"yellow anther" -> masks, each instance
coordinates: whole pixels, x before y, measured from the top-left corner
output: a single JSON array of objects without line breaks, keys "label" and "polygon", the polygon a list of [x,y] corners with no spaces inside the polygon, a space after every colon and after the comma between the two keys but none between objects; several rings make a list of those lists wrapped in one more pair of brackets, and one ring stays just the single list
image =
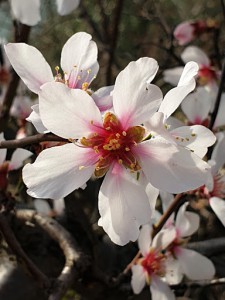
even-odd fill
[{"label": "yellow anther", "polygon": [[129,152],[127,151],[130,151],[130,149],[131,148],[127,147],[126,146],[125,151]]},{"label": "yellow anther", "polygon": [[184,138],[181,138],[181,142],[185,141],[184,140]]},{"label": "yellow anther", "polygon": [[112,128],[108,127],[104,129],[109,130]]},{"label": "yellow anther", "polygon": [[60,68],[58,67],[60,66],[56,66],[55,68],[56,72],[58,72]]},{"label": "yellow anther", "polygon": [[135,164],[133,163],[131,163],[130,166],[131,169],[134,169],[135,168]]},{"label": "yellow anther", "polygon": [[188,140],[189,142],[189,138],[185,138],[187,142]]},{"label": "yellow anther", "polygon": [[95,132],[94,135],[96,138],[98,135],[98,133]]},{"label": "yellow anther", "polygon": [[119,139],[120,138],[120,134],[118,133],[116,133],[116,137]]},{"label": "yellow anther", "polygon": [[118,159],[118,163],[121,165],[123,163],[122,159]]},{"label": "yellow anther", "polygon": [[88,69],[87,72],[89,75],[91,73],[91,69]]},{"label": "yellow anther", "polygon": [[176,137],[176,140],[179,140],[179,137]]},{"label": "yellow anther", "polygon": [[93,119],[92,121],[91,119],[90,124],[93,125],[94,123]]},{"label": "yellow anther", "polygon": [[85,168],[85,166],[79,166],[79,170],[81,170]]},{"label": "yellow anther", "polygon": [[123,131],[122,134],[124,136],[128,135],[127,134],[126,131]]},{"label": "yellow anther", "polygon": [[194,137],[197,135],[194,133],[192,133],[191,136]]},{"label": "yellow anther", "polygon": [[82,90],[86,91],[88,89],[89,85],[89,83],[88,82],[84,82],[82,85]]},{"label": "yellow anther", "polygon": [[78,74],[77,79],[80,80],[81,78],[80,74],[79,76]]}]

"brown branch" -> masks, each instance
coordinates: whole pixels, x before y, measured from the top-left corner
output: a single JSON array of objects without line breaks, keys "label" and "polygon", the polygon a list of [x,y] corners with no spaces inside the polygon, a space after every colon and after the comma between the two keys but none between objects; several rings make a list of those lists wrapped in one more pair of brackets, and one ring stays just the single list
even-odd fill
[{"label": "brown branch", "polygon": [[165,212],[162,216],[159,221],[156,225],[153,225],[152,236],[152,240],[156,235],[163,227],[173,212],[175,212],[183,203],[187,201],[184,197],[183,199],[183,193],[181,193],[176,195],[173,201]]},{"label": "brown branch", "polygon": [[37,267],[30,259],[26,254],[17,240],[11,228],[7,218],[6,217],[3,213],[0,213],[0,230],[4,237],[9,247],[16,256],[18,261],[24,264],[29,272],[32,276],[38,282],[41,287],[45,289],[49,289],[51,285],[51,283],[48,277],[40,271]]},{"label": "brown branch", "polygon": [[[87,263],[74,241],[70,233],[54,220],[39,214],[37,212],[30,210],[18,210],[16,213],[17,218],[24,221],[28,221],[33,222],[39,225],[44,231],[48,233],[50,237],[58,243],[64,254],[65,258],[65,265],[55,283],[51,294],[48,299],[51,300],[60,300],[66,292],[71,285],[74,279],[78,274],[78,270],[79,272],[81,268],[87,267]],[[76,271],[75,268],[75,262],[76,264]]]},{"label": "brown branch", "polygon": [[26,147],[30,145],[37,144],[41,142],[67,142],[69,141],[65,139],[50,133],[46,133],[48,134],[38,134],[24,138],[21,139],[9,140],[0,141],[0,149],[5,148],[9,149],[22,148]]},{"label": "brown branch", "polygon": [[[20,78],[14,70],[12,70],[12,73],[11,80],[7,89],[4,99],[3,98],[2,109],[0,115],[0,132],[2,132],[6,129],[9,119],[9,117],[10,109],[13,103],[14,98],[16,94],[17,88],[19,84]],[[26,25],[16,22],[14,22],[14,28],[15,34],[14,32],[15,38],[15,42],[27,42],[28,40],[29,35],[30,31],[30,27]]]},{"label": "brown branch", "polygon": [[118,0],[117,3],[117,5],[114,12],[114,19],[112,23],[113,24],[114,24],[113,30],[110,37],[111,42],[110,45],[109,54],[109,58],[106,75],[107,85],[113,84],[112,83],[112,66],[114,61],[116,46],[117,48],[118,37],[120,21],[121,19],[124,1],[125,0]]}]

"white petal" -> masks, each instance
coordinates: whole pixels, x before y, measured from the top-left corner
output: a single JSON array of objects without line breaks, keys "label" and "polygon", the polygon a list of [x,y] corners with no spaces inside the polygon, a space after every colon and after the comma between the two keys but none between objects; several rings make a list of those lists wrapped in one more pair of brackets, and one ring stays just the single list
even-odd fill
[{"label": "white petal", "polygon": [[89,150],[91,149],[81,148],[71,143],[47,149],[41,152],[34,163],[25,165],[23,169],[23,179],[28,188],[28,194],[36,198],[47,198],[58,199],[67,195],[84,184],[91,176],[94,170],[93,159],[94,161],[93,155]]},{"label": "white petal", "polygon": [[30,157],[33,153],[27,150],[18,148],[18,149],[15,150],[12,155],[11,160],[9,164],[9,168],[10,170],[14,170],[19,168],[22,167],[24,160],[25,160]]},{"label": "white petal", "polygon": [[178,83],[178,86],[170,90],[165,96],[160,106],[159,111],[164,113],[166,118],[168,118],[177,108],[183,100],[190,92],[194,90],[196,83],[194,78],[197,74],[198,70],[198,65],[194,62],[190,62],[185,65],[185,66],[180,79]]},{"label": "white petal", "polygon": [[187,249],[181,248],[180,248],[178,252],[177,259],[178,259],[181,266],[183,272],[189,279],[196,280],[209,280],[213,278],[215,274],[215,268],[212,262],[206,257],[195,251]]},{"label": "white petal", "polygon": [[64,72],[66,72],[69,78],[69,87],[82,88],[82,83],[87,82],[89,83],[96,77],[99,67],[97,60],[97,55],[98,51],[97,46],[95,42],[91,40],[92,36],[84,32],[78,32],[68,39],[62,49],[61,58],[61,66]]},{"label": "white petal", "polygon": [[91,122],[94,122],[94,124],[99,125],[102,119],[101,114],[94,101],[87,93],[81,90],[77,89],[69,89],[66,85],[57,82],[47,83],[48,84],[43,85],[42,90],[40,93],[39,106],[41,118],[44,125],[47,129],[59,136],[66,138],[78,138],[89,135],[93,130],[91,130]]},{"label": "white petal", "polygon": [[146,256],[148,254],[150,247],[151,243],[151,239],[152,227],[148,224],[144,225],[143,225],[140,231],[140,233],[138,239],[138,245],[141,252],[143,256]]},{"label": "white petal", "polygon": [[111,109],[113,104],[112,103],[112,92],[114,88],[114,86],[106,86],[99,89],[91,95],[94,100],[100,111],[105,111]]},{"label": "white petal", "polygon": [[57,213],[59,215],[63,214],[63,213],[65,209],[65,203],[64,198],[60,198],[60,199],[55,200],[53,204],[54,205],[54,209]]},{"label": "white petal", "polygon": [[152,300],[175,300],[175,297],[172,291],[168,285],[168,284],[164,282],[157,276],[153,276],[152,279],[150,287],[150,289],[152,296]]},{"label": "white petal", "polygon": [[174,137],[176,141],[180,146],[185,147],[191,150],[197,155],[202,158],[207,153],[208,147],[212,146],[215,143],[216,139],[215,135],[213,134],[211,130],[210,130],[204,126],[200,125],[194,125],[192,126],[185,126],[178,128],[175,129],[170,132]]},{"label": "white petal", "polygon": [[222,132],[220,132],[216,134],[217,142],[215,145],[215,146],[212,153],[211,159],[215,161],[215,165],[212,166],[212,173],[215,174],[219,171],[220,168],[222,168],[225,162],[225,154],[224,156],[225,148],[225,134]]},{"label": "white petal", "polygon": [[225,94],[222,94],[222,95],[219,108],[216,118],[214,125],[214,128],[221,127],[219,126],[224,126],[225,124],[224,116],[225,106]]},{"label": "white petal", "polygon": [[142,266],[138,265],[133,265],[132,268],[132,275],[131,284],[133,291],[135,294],[139,294],[142,290],[144,287],[146,282],[145,279],[145,274]]},{"label": "white petal", "polygon": [[40,86],[43,84],[54,80],[52,72],[50,67],[42,55],[35,47],[22,43],[10,43],[5,46],[5,50],[8,57],[12,65],[16,72],[21,78],[30,90],[37,94],[40,90]]},{"label": "white petal", "polygon": [[202,65],[206,66],[210,64],[209,58],[207,56],[201,49],[196,46],[189,46],[185,48],[185,49],[181,55],[182,60],[186,63],[190,61],[194,61],[200,65]]},{"label": "white petal", "polygon": [[23,24],[30,26],[34,26],[35,25],[41,20],[40,11],[40,0],[25,0],[21,1],[15,0],[10,0],[13,17],[18,20]]},{"label": "white petal", "polygon": [[161,191],[160,192],[160,197],[162,202],[163,212],[165,212],[174,199],[174,198],[173,194]]},{"label": "white petal", "polygon": [[134,241],[138,239],[140,225],[150,222],[151,216],[151,211],[147,196],[143,188],[136,179],[133,178],[125,168],[117,164],[115,164],[113,168],[107,173],[99,192],[99,210],[101,217],[101,223],[104,229],[112,240],[114,242],[120,245],[124,245],[130,241]]},{"label": "white petal", "polygon": [[218,197],[211,197],[209,200],[210,205],[212,209],[223,225],[224,227],[225,225],[225,200]]},{"label": "white petal", "polygon": [[190,121],[194,124],[201,124],[208,116],[213,103],[213,99],[212,95],[208,90],[203,87],[198,87],[196,91],[188,95],[181,104],[181,107],[184,113],[187,117],[189,121]]},{"label": "white petal", "polygon": [[165,260],[166,274],[165,273],[166,282],[167,282],[171,285],[175,285],[180,283],[182,281],[183,277],[183,276],[180,264],[179,264],[178,260],[175,259],[171,256],[170,256]]},{"label": "white petal", "polygon": [[34,105],[30,108],[33,110],[29,116],[29,117],[25,119],[30,122],[31,122],[39,133],[45,133],[49,132],[45,126],[44,125],[41,119],[39,109],[39,104],[35,104],[37,105]]},{"label": "white petal", "polygon": [[152,185],[161,190],[171,193],[178,193],[194,189],[202,185],[206,182],[210,166],[196,155],[190,151],[180,147],[177,147],[163,139],[155,138],[139,144],[136,148],[139,152],[142,170]]},{"label": "white petal", "polygon": [[163,72],[163,77],[164,81],[171,84],[172,85],[176,86],[178,83],[180,79],[180,77],[183,71],[184,67],[175,67],[177,68],[168,69]]},{"label": "white petal", "polygon": [[57,8],[58,13],[63,16],[68,14],[72,12],[73,10],[77,8],[80,2],[80,0],[56,0]]},{"label": "white petal", "polygon": [[172,130],[178,127],[180,127],[184,125],[184,123],[175,117],[171,116],[166,120],[166,125],[168,126],[169,130]]},{"label": "white petal", "polygon": [[177,236],[176,228],[173,226],[168,226],[170,227],[161,230],[154,238],[152,242],[152,247],[162,250],[166,249],[176,238]]},{"label": "white petal", "polygon": [[[0,149],[0,165],[5,161],[7,152],[7,149]],[[5,141],[4,136],[4,134],[2,133],[0,133],[0,141]]]},{"label": "white petal", "polygon": [[176,228],[180,237],[186,237],[191,235],[199,228],[200,218],[197,214],[192,212],[186,211],[186,206],[187,208],[188,203],[184,203],[186,204],[182,205],[177,214],[176,219]]},{"label": "white petal", "polygon": [[162,98],[162,94],[160,89],[154,85],[150,85],[149,83],[154,77],[158,69],[158,63],[153,59],[145,57],[138,60],[134,62],[129,63],[127,67],[117,76],[115,85],[113,93],[113,104],[116,115],[118,116],[123,125],[125,129],[130,126],[134,125],[138,125],[146,121],[158,108]]}]

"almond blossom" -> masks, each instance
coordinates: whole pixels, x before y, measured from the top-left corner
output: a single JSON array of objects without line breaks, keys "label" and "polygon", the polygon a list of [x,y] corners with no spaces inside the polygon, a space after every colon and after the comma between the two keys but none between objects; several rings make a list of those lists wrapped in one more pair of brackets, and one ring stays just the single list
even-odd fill
[{"label": "almond blossom", "polygon": [[[99,65],[97,61],[97,54],[98,52],[96,43],[93,41],[91,35],[84,32],[78,32],[68,39],[62,49],[61,58],[61,67],[63,71],[63,75],[59,71],[59,67],[56,67],[56,74],[54,77],[50,67],[41,53],[35,47],[22,43],[10,43],[4,46],[6,53],[13,67],[23,81],[31,91],[37,94],[41,91],[41,87],[44,83],[56,81],[61,82],[73,89],[81,89],[90,93],[101,111],[104,111],[111,108],[112,104],[111,93],[113,89],[113,86],[104,87],[93,93],[90,89],[91,82],[95,79],[99,69]],[[31,106],[32,112],[27,120],[31,122],[40,133],[48,131],[43,124],[40,117],[38,104]]]},{"label": "almond blossom", "polygon": [[[199,70],[197,75],[198,81],[200,85],[207,85],[212,89],[217,89],[217,84],[220,74],[221,73],[217,70],[215,68],[212,64],[209,58],[203,50],[196,46],[189,46],[184,49],[184,50],[181,55],[182,60],[186,63],[190,61],[195,61],[199,66]],[[175,86],[178,82],[181,74],[183,70],[183,67],[176,67],[174,68],[165,70],[163,73],[164,75],[164,81],[169,83]]]},{"label": "almond blossom", "polygon": [[171,269],[167,269],[167,257],[163,252],[174,239],[176,234],[175,230],[172,228],[170,232],[165,235],[163,230],[155,236],[155,237],[152,241],[151,236],[151,227],[148,225],[144,225],[141,230],[138,240],[139,248],[143,257],[139,259],[136,264],[132,266],[132,274],[131,285],[135,294],[139,294],[144,287],[146,283],[150,286],[150,290],[152,298],[152,300],[175,300],[175,296],[171,289],[165,281],[166,275],[167,277],[167,272],[171,272]]},{"label": "almond blossom", "polygon": [[206,31],[207,27],[207,22],[206,22],[202,20],[198,20],[194,21],[195,20],[189,20],[191,21],[187,21],[183,22],[176,26],[176,27],[173,34],[174,34],[175,39],[177,40],[179,45],[183,45],[182,46],[187,44],[193,40],[199,35]]},{"label": "almond blossom", "polygon": [[143,58],[131,63],[117,76],[113,93],[113,111],[107,112],[103,115],[90,95],[81,89],[70,89],[65,84],[58,82],[51,82],[43,85],[39,94],[40,115],[44,125],[51,132],[61,137],[68,139],[71,143],[47,149],[41,152],[33,164],[27,164],[23,170],[23,179],[28,188],[28,194],[37,198],[47,198],[58,199],[64,197],[84,184],[93,174],[97,177],[105,176],[99,192],[99,211],[101,217],[99,223],[115,243],[122,245],[137,239],[140,225],[149,223],[156,198],[149,199],[150,186],[170,192],[177,193],[198,187],[206,181],[209,165],[187,149],[179,147],[164,136],[158,136],[153,139],[149,138],[147,130],[143,125],[159,108],[162,98],[161,90],[157,86],[150,84],[158,69],[158,63],[152,58]]}]

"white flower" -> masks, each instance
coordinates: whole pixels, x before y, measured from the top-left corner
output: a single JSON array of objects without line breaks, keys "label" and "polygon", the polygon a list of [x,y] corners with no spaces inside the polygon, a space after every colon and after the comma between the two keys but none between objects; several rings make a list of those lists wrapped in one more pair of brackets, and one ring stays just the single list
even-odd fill
[{"label": "white flower", "polygon": [[138,260],[136,264],[132,266],[132,276],[131,283],[133,290],[135,294],[139,294],[144,287],[146,283],[150,286],[150,291],[152,296],[152,300],[174,300],[175,298],[174,294],[165,281],[165,277],[167,276],[167,259],[163,252],[174,239],[176,235],[175,229],[173,229],[165,235],[163,231],[157,234],[153,240],[151,240],[151,229],[149,225],[144,225],[141,230],[138,240],[139,248],[143,257]]},{"label": "white flower", "polygon": [[[131,62],[117,77],[113,93],[113,107],[114,113],[108,112],[103,116],[93,100],[85,91],[78,89],[71,89],[61,83],[46,83],[41,89],[39,102],[41,119],[48,130],[59,136],[74,142],[42,151],[34,164],[27,164],[23,170],[24,181],[28,188],[28,192],[32,197],[59,199],[80,187],[90,178],[93,173],[98,177],[106,174],[99,193],[99,209],[101,217],[100,223],[113,241],[121,245],[137,239],[140,225],[145,224],[150,220],[152,211],[148,197],[150,188],[148,182],[154,187],[174,193],[190,190],[200,186],[207,180],[209,165],[190,151],[179,147],[164,137],[158,136],[153,139],[145,140],[146,131],[143,125],[158,109],[162,98],[162,94],[159,88],[149,83],[154,77],[158,69],[157,61],[150,58],[141,58],[135,62]],[[155,202],[155,198],[151,201]]]}]

